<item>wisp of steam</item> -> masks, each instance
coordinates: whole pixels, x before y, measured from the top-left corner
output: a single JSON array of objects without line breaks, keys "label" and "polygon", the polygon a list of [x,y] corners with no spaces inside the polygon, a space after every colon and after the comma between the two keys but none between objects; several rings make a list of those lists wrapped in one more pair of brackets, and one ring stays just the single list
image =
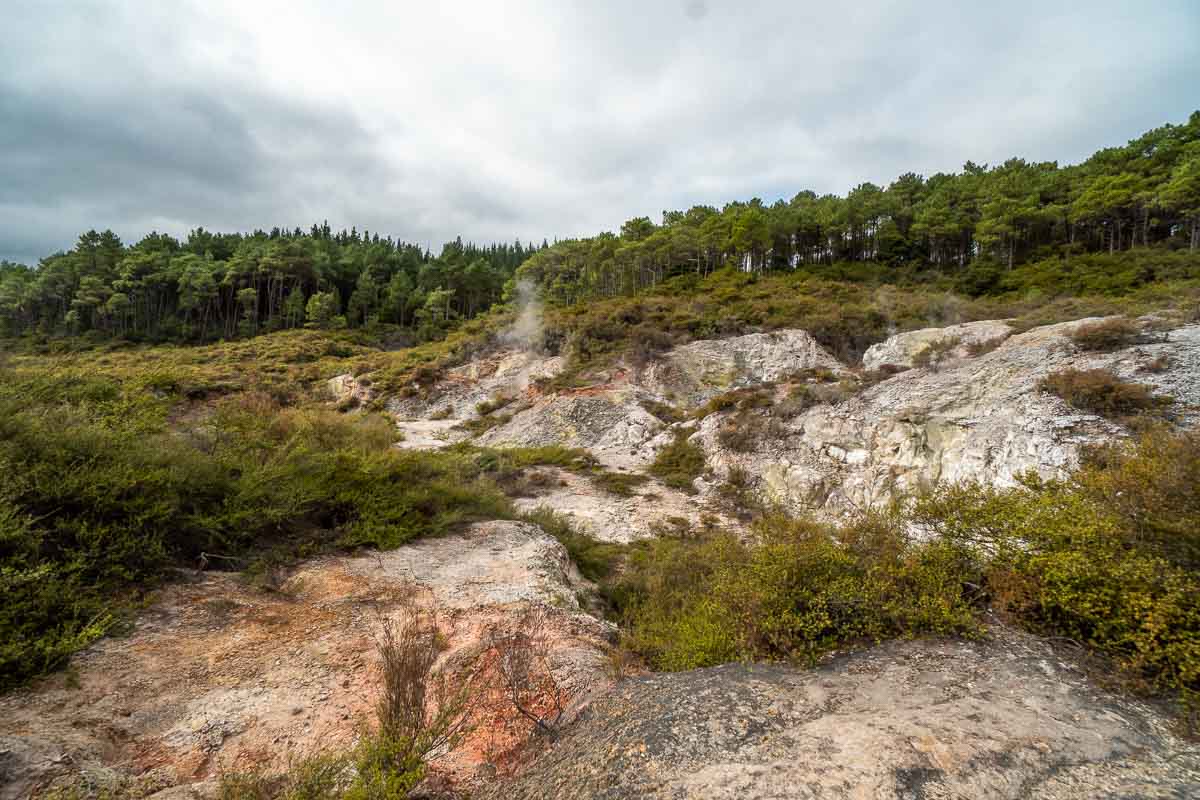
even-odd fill
[{"label": "wisp of steam", "polygon": [[536,285],[530,280],[524,279],[516,285],[518,316],[512,326],[501,335],[501,340],[506,344],[524,351],[531,352],[539,350],[542,339],[543,318],[542,313],[542,305],[537,295]]},{"label": "wisp of steam", "polygon": [[529,377],[536,355],[541,349],[543,325],[542,305],[538,297],[536,285],[532,281],[522,280],[516,286],[518,315],[513,325],[500,335],[501,342],[527,354],[526,363],[514,377],[513,388],[518,391],[524,391],[529,383]]}]

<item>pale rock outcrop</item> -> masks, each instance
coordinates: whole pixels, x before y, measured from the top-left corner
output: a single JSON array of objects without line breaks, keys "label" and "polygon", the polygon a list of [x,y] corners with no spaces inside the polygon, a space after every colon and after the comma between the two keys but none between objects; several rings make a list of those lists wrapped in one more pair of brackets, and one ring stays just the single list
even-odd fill
[{"label": "pale rock outcrop", "polygon": [[[14,800],[59,779],[135,789],[138,797],[169,787],[192,786],[210,793],[220,772],[255,767],[281,771],[290,760],[323,751],[341,752],[353,746],[359,723],[369,718],[380,685],[374,639],[383,621],[410,607],[420,609],[435,621],[446,645],[434,669],[456,681],[474,671],[491,629],[517,627],[528,607],[546,608],[548,652],[554,674],[576,706],[610,683],[606,654],[616,629],[581,611],[579,597],[589,591],[559,543],[532,524],[506,521],[479,523],[458,534],[416,541],[388,552],[316,559],[303,565],[275,592],[258,591],[230,573],[204,573],[165,588],[158,603],[141,616],[130,636],[104,638],[71,659],[77,686],[60,673],[34,688],[0,695],[0,798]],[[484,764],[504,763],[524,742],[529,730],[483,673],[471,700],[478,727],[461,748],[434,768],[460,785],[469,786],[491,772]]]},{"label": "pale rock outcrop", "polygon": [[375,398],[375,392],[371,387],[369,379],[363,379],[348,373],[330,379],[327,383],[327,387],[335,402],[341,408],[356,408],[367,404]]},{"label": "pale rock outcrop", "polygon": [[806,369],[825,369],[838,373],[845,368],[804,330],[782,330],[768,333],[751,334],[727,339],[698,341],[675,348],[647,367],[638,381],[644,389],[676,405],[692,409],[720,394],[734,389],[779,380]]},{"label": "pale rock outcrop", "polygon": [[595,486],[587,478],[564,470],[545,469],[552,479],[550,488],[533,496],[516,498],[514,502],[519,511],[528,512],[541,508],[549,509],[570,519],[576,529],[601,541],[625,543],[660,535],[664,532],[675,533],[696,531],[708,523],[730,527],[737,525],[725,510],[714,503],[666,486],[655,480],[650,480],[634,488],[629,496],[619,496]]},{"label": "pale rock outcrop", "polygon": [[868,348],[863,357],[862,362],[864,368],[870,370],[878,369],[886,365],[905,368],[913,367],[915,358],[927,348],[952,341],[958,342],[944,354],[951,358],[964,358],[970,355],[970,347],[1000,342],[1012,334],[1012,327],[1004,321],[978,321],[938,328],[928,328],[900,333]]},{"label": "pale rock outcrop", "polygon": [[[1010,338],[993,351],[937,370],[916,369],[903,372],[837,404],[815,406],[782,426],[782,435],[757,442],[753,453],[734,453],[722,447],[718,435],[721,415],[705,418],[698,438],[708,453],[710,464],[723,476],[734,465],[757,477],[763,494],[794,509],[838,513],[878,506],[939,481],[975,480],[998,486],[1014,485],[1017,476],[1029,469],[1045,477],[1061,476],[1076,465],[1081,447],[1124,435],[1121,428],[1108,420],[1075,410],[1056,397],[1038,390],[1037,384],[1044,375],[1064,369],[1108,368],[1126,380],[1141,382],[1175,398],[1174,414],[1181,423],[1192,424],[1200,401],[1200,325],[1172,330],[1165,340],[1134,346],[1110,353],[1082,352],[1071,343],[1068,333],[1093,319],[1040,327]],[[1160,357],[1171,366],[1162,371],[1147,370]]]},{"label": "pale rock outcrop", "polygon": [[548,357],[526,350],[502,350],[448,370],[445,376],[434,385],[414,392],[409,396],[388,398],[386,406],[403,438],[398,446],[410,449],[438,449],[470,438],[470,434],[457,426],[466,421],[478,418],[477,405],[501,398],[512,399],[515,403],[508,413],[517,410],[538,394],[535,387],[537,381],[554,377],[562,370],[564,359],[560,357]]},{"label": "pale rock outcrop", "polygon": [[479,442],[491,445],[529,445],[558,444],[589,449],[603,465],[618,468],[640,468],[651,462],[663,440],[664,423],[644,409],[642,401],[653,400],[689,410],[729,390],[778,380],[809,369],[822,369],[837,373],[845,369],[805,331],[789,330],[717,340],[702,340],[674,348],[640,371],[619,368],[609,382],[592,388],[537,397],[531,406],[514,415],[512,420],[481,435]]},{"label": "pale rock outcrop", "polygon": [[462,365],[448,369],[442,379],[433,386],[409,396],[389,398],[386,404],[388,412],[402,420],[427,419],[432,416],[461,421],[477,417],[476,405],[499,397],[516,398],[524,396],[539,379],[551,378],[561,372],[564,361],[562,357],[548,357],[525,351],[500,350]]},{"label": "pale rock outcrop", "polygon": [[496,446],[536,446],[553,444],[587,449],[600,463],[613,468],[632,468],[644,466],[654,459],[654,451],[645,444],[664,428],[664,424],[640,405],[633,391],[627,387],[601,392],[575,392],[546,396],[534,400],[531,406],[516,413],[509,422],[486,432],[476,439],[480,444]]},{"label": "pale rock outcrop", "polygon": [[996,626],[987,641],[897,641],[832,661],[817,669],[741,664],[628,679],[599,701],[517,780],[488,788],[478,796],[487,800],[696,799],[714,800],[988,798],[1019,800],[1077,800],[1196,797],[1200,792],[1200,749],[1171,735],[1169,721],[1148,706],[1098,690],[1069,660],[1038,639]]}]

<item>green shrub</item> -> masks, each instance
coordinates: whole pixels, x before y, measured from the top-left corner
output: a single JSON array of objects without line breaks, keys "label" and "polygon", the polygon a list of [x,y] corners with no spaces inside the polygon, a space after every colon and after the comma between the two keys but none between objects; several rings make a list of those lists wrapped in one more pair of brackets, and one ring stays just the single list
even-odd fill
[{"label": "green shrub", "polygon": [[582,575],[589,580],[600,582],[611,576],[625,555],[626,545],[601,541],[577,530],[570,518],[545,507],[540,507],[523,515],[524,520],[537,525],[561,543]]},{"label": "green shrub", "polygon": [[1196,433],[1173,435],[1155,428],[1132,442],[1112,445],[1093,455],[1088,464],[1070,480],[1062,482],[1027,479],[1024,486],[1006,491],[973,485],[943,487],[917,502],[913,519],[970,558],[982,574],[982,583],[996,607],[1017,621],[1043,633],[1067,637],[1114,660],[1129,685],[1152,691],[1176,691],[1195,698],[1200,686],[1200,577],[1196,570],[1200,541],[1200,495],[1195,490],[1200,472]]},{"label": "green shrub", "polygon": [[1125,546],[1154,554],[1181,568],[1192,571],[1200,570],[1200,483],[1200,431],[1174,432],[1162,425],[1145,430],[1135,440],[1117,442],[1087,451],[1082,467],[1072,478],[1071,486],[1105,508],[1119,520]]},{"label": "green shrub", "polygon": [[735,409],[741,411],[746,411],[762,408],[768,408],[773,404],[774,396],[774,383],[765,383],[759,385],[731,390],[714,397],[699,407],[688,416],[694,419],[701,419],[712,414]]},{"label": "green shrub", "polygon": [[668,425],[683,421],[687,418],[687,414],[673,406],[657,401],[644,399],[638,402],[642,408],[662,422]]},{"label": "green shrub", "polygon": [[483,401],[476,405],[475,410],[481,418],[512,403],[516,399],[511,396],[503,396],[497,395],[489,400]]},{"label": "green shrub", "polygon": [[668,486],[690,493],[696,493],[694,481],[703,474],[706,468],[705,456],[701,447],[689,441],[689,432],[685,430],[676,430],[673,441],[659,450],[655,459],[649,467],[648,472]]},{"label": "green shrub", "polygon": [[1075,408],[1115,419],[1158,409],[1173,402],[1169,397],[1157,396],[1145,385],[1124,381],[1109,370],[1101,369],[1082,370],[1069,369],[1043,377],[1037,387],[1042,391],[1057,395]]},{"label": "green shrub", "polygon": [[640,324],[634,327],[628,336],[629,344],[626,355],[630,363],[635,367],[640,369],[660,358],[661,354],[671,349],[675,343],[670,333],[655,325]]},{"label": "green shrub", "polygon": [[489,415],[463,421],[455,425],[454,429],[464,431],[473,437],[479,436],[493,428],[503,426],[512,420],[512,414],[489,414]]},{"label": "green shrub", "polygon": [[[175,566],[195,566],[203,560],[267,575],[298,555],[359,546],[388,548],[474,520],[513,518],[514,512],[484,460],[469,450],[426,452],[394,449],[395,427],[379,414],[344,416],[322,408],[286,408],[263,391],[231,395],[211,402],[202,421],[176,433],[166,427],[171,401],[139,393],[76,392],[69,381],[37,403],[5,394],[16,381],[0,384],[0,469],[6,477],[0,495],[0,641],[0,686],[7,687],[61,665],[70,653],[103,634],[122,611],[123,603],[150,589]],[[552,448],[505,457],[524,466],[541,457],[558,461],[579,458],[572,452]]]},{"label": "green shrub", "polygon": [[658,668],[676,670],[716,664],[737,659],[789,659],[809,663],[830,650],[855,642],[922,633],[973,633],[977,628],[971,604],[963,595],[964,564],[954,549],[938,543],[916,544],[907,537],[900,519],[868,516],[839,530],[814,522],[769,515],[755,525],[756,544],[746,544],[730,533],[648,542],[632,553],[621,587],[613,593],[620,598],[629,629],[628,644]]}]

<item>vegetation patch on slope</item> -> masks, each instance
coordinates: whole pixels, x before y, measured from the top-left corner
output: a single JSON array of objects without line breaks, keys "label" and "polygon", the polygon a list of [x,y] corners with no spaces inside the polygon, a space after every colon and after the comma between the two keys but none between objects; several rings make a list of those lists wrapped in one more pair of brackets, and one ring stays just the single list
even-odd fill
[{"label": "vegetation patch on slope", "polygon": [[[746,659],[813,660],[836,649],[890,637],[929,634],[974,635],[980,631],[977,613],[988,606],[1040,633],[1065,638],[1117,665],[1116,673],[1129,687],[1196,698],[1200,687],[1200,497],[1200,435],[1151,428],[1134,440],[1093,451],[1082,468],[1068,480],[1051,482],[1028,478],[1016,489],[995,489],[972,484],[940,487],[919,498],[911,513],[872,514],[838,526],[768,512],[754,523],[750,541],[716,530],[637,543],[609,590],[627,625],[627,644],[660,669],[676,670]],[[914,539],[913,523],[927,535]]]},{"label": "vegetation patch on slope", "polygon": [[558,448],[500,451],[461,447],[438,452],[397,450],[395,428],[389,419],[373,413],[340,414],[321,403],[290,405],[271,393],[234,383],[234,391],[199,403],[188,395],[189,378],[166,380],[155,365],[124,357],[86,374],[49,359],[0,366],[0,556],[0,584],[6,600],[0,611],[0,686],[6,687],[61,665],[69,654],[111,628],[126,607],[178,567],[231,567],[266,576],[281,562],[337,548],[395,547],[417,536],[434,535],[469,521],[516,517],[501,485],[506,475],[535,464],[575,465],[582,453]]}]

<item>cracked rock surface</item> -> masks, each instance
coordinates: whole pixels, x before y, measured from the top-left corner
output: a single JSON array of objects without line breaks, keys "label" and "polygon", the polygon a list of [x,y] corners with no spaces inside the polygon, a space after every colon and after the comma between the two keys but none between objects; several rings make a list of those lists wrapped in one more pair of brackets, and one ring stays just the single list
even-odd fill
[{"label": "cracked rock surface", "polygon": [[1002,627],[994,627],[985,642],[927,640],[895,642],[840,658],[811,671],[784,666],[734,665],[628,679],[592,707],[528,770],[514,781],[490,789],[479,796],[496,800],[548,800],[552,798],[766,800],[789,798],[1013,798],[1040,800],[1196,797],[1200,791],[1200,750],[1174,737],[1150,707],[1105,693],[1043,642]]}]

